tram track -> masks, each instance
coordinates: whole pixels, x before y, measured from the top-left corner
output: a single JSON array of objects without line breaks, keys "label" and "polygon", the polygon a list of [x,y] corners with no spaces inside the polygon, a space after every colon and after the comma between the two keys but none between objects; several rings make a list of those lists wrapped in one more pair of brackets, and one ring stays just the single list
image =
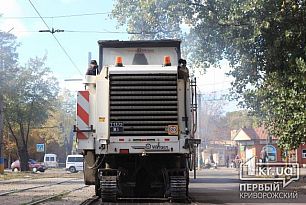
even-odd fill
[{"label": "tram track", "polygon": [[65,183],[75,180],[78,180],[75,178],[71,179],[62,181],[49,184],[47,184],[35,186],[30,187],[21,189],[14,189],[4,192],[0,193],[0,196],[8,196],[6,195],[17,193],[26,191],[39,188],[52,186]]},{"label": "tram track", "polygon": [[[177,202],[173,202],[170,197],[168,198],[138,198],[135,197],[131,198],[118,198],[116,202],[111,202],[113,203],[105,202],[108,204],[134,204],[132,203],[141,204],[170,204],[168,205],[175,204],[179,204],[177,203],[184,204],[189,204],[193,202],[193,199],[190,197],[184,201]],[[87,199],[83,201],[80,205],[93,205],[104,204],[98,196],[94,196],[92,197]]]},{"label": "tram track", "polygon": [[68,191],[60,192],[61,193],[50,195],[52,196],[42,197],[40,198],[27,203],[22,204],[24,205],[35,205],[43,203],[57,198],[60,198],[73,192],[80,190],[89,186],[90,185],[84,185],[82,186]]},{"label": "tram track", "polygon": [[100,198],[98,196],[94,196],[92,197],[88,199],[87,199],[80,204],[81,205],[92,205],[99,201]]},{"label": "tram track", "polygon": [[[0,185],[9,184],[21,184],[19,183],[24,184],[26,182],[32,182],[36,180],[44,180],[58,178],[58,176],[46,177],[41,177],[41,175],[38,179],[37,176],[35,177],[27,177],[24,179],[10,180],[6,180],[0,181]],[[66,177],[70,179],[72,178],[70,177]],[[76,177],[75,179],[77,179]]]}]

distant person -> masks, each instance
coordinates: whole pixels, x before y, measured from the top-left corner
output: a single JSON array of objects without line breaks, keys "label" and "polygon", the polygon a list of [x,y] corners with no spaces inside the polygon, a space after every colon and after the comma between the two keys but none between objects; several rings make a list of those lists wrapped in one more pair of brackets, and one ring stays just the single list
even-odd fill
[{"label": "distant person", "polygon": [[98,70],[98,66],[96,60],[91,60],[90,65],[89,63],[89,67],[86,73],[86,75],[96,75],[100,72]]},{"label": "distant person", "polygon": [[263,148],[261,151],[260,155],[261,161],[262,163],[266,163],[267,161],[268,156],[267,153],[266,148]]},{"label": "distant person", "polygon": [[212,153],[210,156],[210,163],[215,163],[213,157]]},{"label": "distant person", "polygon": [[235,159],[234,160],[236,169],[237,168],[239,168],[241,161],[239,155],[236,155]]},{"label": "distant person", "polygon": [[227,156],[226,159],[226,167],[229,168],[229,156]]}]

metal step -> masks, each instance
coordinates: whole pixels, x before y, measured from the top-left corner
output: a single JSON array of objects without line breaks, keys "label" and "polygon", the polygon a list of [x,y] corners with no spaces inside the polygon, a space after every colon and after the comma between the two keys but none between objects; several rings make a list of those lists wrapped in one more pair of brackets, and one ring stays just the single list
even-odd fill
[{"label": "metal step", "polygon": [[170,191],[171,199],[174,201],[183,201],[187,200],[187,180],[185,176],[170,176]]},{"label": "metal step", "polygon": [[116,180],[101,180],[100,183],[101,190],[101,194],[102,202],[115,202],[117,199],[117,184]]}]

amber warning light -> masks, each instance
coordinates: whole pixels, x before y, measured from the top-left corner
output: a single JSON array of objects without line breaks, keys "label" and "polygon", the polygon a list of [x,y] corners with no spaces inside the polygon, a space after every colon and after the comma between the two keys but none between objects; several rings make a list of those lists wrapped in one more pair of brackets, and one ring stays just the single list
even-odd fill
[{"label": "amber warning light", "polygon": [[164,56],[164,66],[171,66],[171,60],[170,56]]},{"label": "amber warning light", "polygon": [[115,66],[118,67],[122,67],[123,65],[122,61],[122,57],[121,56],[117,56],[115,62]]}]

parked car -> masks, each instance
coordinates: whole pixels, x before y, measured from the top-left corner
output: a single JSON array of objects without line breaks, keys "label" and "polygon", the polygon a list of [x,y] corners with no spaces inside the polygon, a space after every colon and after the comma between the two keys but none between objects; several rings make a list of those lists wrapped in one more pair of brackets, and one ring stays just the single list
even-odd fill
[{"label": "parked car", "polygon": [[54,167],[52,168],[56,168],[58,167],[57,156],[56,154],[45,154],[44,157],[44,165],[49,168]]},{"label": "parked car", "polygon": [[84,160],[83,155],[68,155],[66,159],[66,170],[71,172],[72,173],[78,172],[79,171],[83,171],[83,162]]},{"label": "parked car", "polygon": [[[39,172],[43,172],[47,169],[46,168],[43,164],[39,163],[32,159],[29,159],[28,163],[29,167],[30,170],[34,172],[41,171]],[[20,162],[21,161],[18,160],[14,161],[11,165],[11,170],[15,172],[20,171]]]}]

